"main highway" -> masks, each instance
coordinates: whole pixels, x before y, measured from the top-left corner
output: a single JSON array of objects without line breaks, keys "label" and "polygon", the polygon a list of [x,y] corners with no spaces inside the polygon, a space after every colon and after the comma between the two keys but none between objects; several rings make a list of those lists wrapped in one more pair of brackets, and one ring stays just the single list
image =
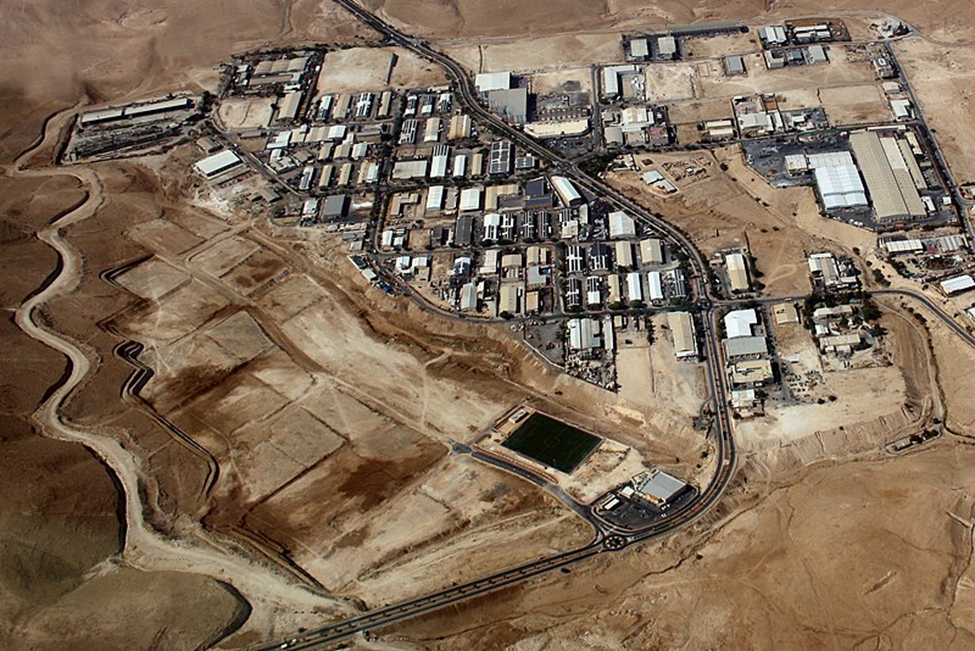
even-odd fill
[{"label": "main highway", "polygon": [[421,40],[409,37],[350,0],[336,0],[343,8],[380,33],[389,41],[441,66],[453,81],[457,97],[473,117],[548,163],[555,172],[565,175],[593,196],[608,198],[636,218],[667,236],[688,255],[693,272],[693,285],[700,304],[704,308],[703,320],[706,366],[715,421],[716,468],[708,484],[697,496],[664,519],[625,534],[598,532],[589,544],[574,550],[550,556],[413,599],[380,608],[349,619],[314,630],[301,632],[262,649],[306,649],[335,643],[358,633],[379,628],[502,589],[597,556],[618,551],[632,544],[664,536],[695,521],[710,510],[723,494],[735,471],[736,453],[727,409],[728,401],[720,364],[714,299],[708,282],[707,265],[702,255],[684,233],[603,183],[584,174],[578,164],[543,146],[488,111],[480,102],[470,78],[458,63],[431,48]]}]

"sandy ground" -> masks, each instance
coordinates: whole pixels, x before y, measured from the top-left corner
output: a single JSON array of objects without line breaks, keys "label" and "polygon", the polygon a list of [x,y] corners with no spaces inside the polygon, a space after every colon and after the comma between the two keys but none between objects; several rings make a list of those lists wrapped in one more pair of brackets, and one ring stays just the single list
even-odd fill
[{"label": "sandy ground", "polygon": [[921,107],[945,154],[956,180],[960,183],[975,183],[975,164],[970,153],[973,145],[971,129],[966,126],[972,123],[975,110],[971,102],[972,85],[970,79],[970,72],[975,62],[975,52],[969,47],[954,47],[917,38],[897,42],[895,50],[921,102]]},{"label": "sandy ground", "polygon": [[[974,644],[969,579],[959,580],[971,554],[971,531],[949,515],[971,518],[975,485],[966,469],[973,461],[970,448],[944,446],[900,459],[870,460],[822,467],[791,476],[789,486],[762,475],[772,469],[756,465],[735,488],[725,504],[738,514],[711,525],[713,535],[689,534],[574,569],[569,576],[553,577],[474,602],[456,612],[436,614],[393,631],[430,648],[492,648],[518,644],[517,648],[822,648],[931,647],[962,650]],[[958,488],[949,492],[927,479],[934,474]],[[963,599],[955,600],[955,585]]]},{"label": "sandy ground", "polygon": [[398,89],[444,85],[447,79],[442,70],[430,63],[422,60],[402,48],[386,48],[351,48],[329,52],[325,57],[319,77],[317,89],[321,93],[374,91],[389,88]]},{"label": "sandy ground", "polygon": [[274,98],[228,98],[220,103],[216,116],[222,126],[228,130],[261,128],[269,125],[273,111]]}]

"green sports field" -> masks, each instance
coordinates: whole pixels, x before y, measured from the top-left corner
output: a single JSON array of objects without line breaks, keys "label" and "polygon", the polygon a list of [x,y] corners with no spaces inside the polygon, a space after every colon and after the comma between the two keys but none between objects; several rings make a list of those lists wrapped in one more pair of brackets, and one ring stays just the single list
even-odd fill
[{"label": "green sports field", "polygon": [[541,413],[534,413],[503,442],[503,446],[566,473],[571,473],[600,442],[599,438]]}]

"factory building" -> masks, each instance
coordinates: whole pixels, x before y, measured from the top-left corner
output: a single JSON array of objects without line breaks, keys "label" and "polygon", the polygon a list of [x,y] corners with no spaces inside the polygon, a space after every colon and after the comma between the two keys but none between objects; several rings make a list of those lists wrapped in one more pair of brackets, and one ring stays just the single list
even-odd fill
[{"label": "factory building", "polygon": [[569,348],[573,351],[581,351],[590,350],[601,346],[601,329],[599,320],[589,318],[570,319],[568,323],[569,343]]},{"label": "factory building", "polygon": [[568,178],[561,176],[552,176],[550,179],[552,186],[564,206],[570,207],[579,205],[584,203],[584,199],[576,189],[574,185]]},{"label": "factory building", "polygon": [[636,476],[631,481],[632,490],[640,497],[657,506],[662,506],[674,500],[686,491],[688,487],[686,483],[660,470],[656,469]]},{"label": "factory building", "polygon": [[631,303],[641,303],[644,299],[640,272],[631,272],[626,275],[626,290],[628,301]]},{"label": "factory building", "polygon": [[491,142],[489,158],[489,175],[507,175],[511,174],[512,168],[512,146],[510,142],[505,140]]},{"label": "factory building", "polygon": [[696,336],[696,332],[692,315],[687,312],[670,312],[668,315],[668,324],[673,336],[676,359],[696,359],[699,355]]},{"label": "factory building", "polygon": [[640,242],[640,256],[643,265],[663,265],[665,260],[662,240],[654,238],[645,239]]},{"label": "factory building", "polygon": [[948,279],[941,282],[940,286],[943,293],[948,296],[952,296],[975,288],[975,279],[970,275],[967,274]]},{"label": "factory building", "polygon": [[926,210],[917,190],[911,169],[895,137],[880,137],[875,131],[861,131],[851,134],[850,139],[854,154],[865,179],[878,221],[898,221],[926,217]]},{"label": "factory building", "polygon": [[725,256],[730,286],[732,292],[748,292],[750,289],[750,285],[747,261],[742,253],[733,253]]},{"label": "factory building", "polygon": [[610,99],[615,99],[621,96],[620,81],[620,75],[636,73],[640,70],[636,65],[618,65],[616,66],[607,66],[602,69],[603,97]]},{"label": "factory building", "polygon": [[632,250],[632,246],[630,242],[621,241],[615,243],[615,259],[617,267],[623,269],[630,269],[634,267],[634,258]]},{"label": "factory building", "polygon": [[765,355],[769,352],[766,340],[763,336],[750,336],[731,339],[723,341],[727,358],[731,360],[748,357],[753,357]]},{"label": "factory building", "polygon": [[754,309],[730,311],[723,319],[728,339],[751,337],[753,333],[753,327],[759,323],[759,317]]},{"label": "factory building", "polygon": [[467,138],[471,136],[472,128],[472,121],[470,116],[462,114],[451,117],[450,124],[449,123],[448,140],[454,140]]},{"label": "factory building", "polygon": [[665,300],[665,296],[663,288],[662,273],[659,271],[651,271],[647,273],[649,295],[650,301],[654,303],[659,303]]},{"label": "factory building", "polygon": [[225,150],[207,157],[197,162],[194,166],[198,173],[199,173],[207,179],[211,179],[240,165],[242,161],[237,154],[229,150]]},{"label": "factory building", "polygon": [[636,228],[635,221],[623,211],[616,211],[608,214],[609,222],[609,238],[620,238],[635,237],[636,233]]},{"label": "factory building", "polygon": [[512,77],[510,72],[495,72],[493,73],[481,73],[476,75],[475,80],[475,85],[479,93],[486,93],[497,90],[505,90],[511,88],[511,79]]},{"label": "factory building", "polygon": [[[825,210],[843,209],[868,205],[867,196],[856,165],[849,152],[841,151],[808,155],[804,157],[807,166],[813,169],[816,185]],[[802,170],[802,158],[792,158],[787,164],[790,170]]]},{"label": "factory building", "polygon": [[501,117],[516,126],[523,127],[528,120],[528,94],[526,88],[517,88],[513,89],[493,90],[487,93],[489,107]]}]

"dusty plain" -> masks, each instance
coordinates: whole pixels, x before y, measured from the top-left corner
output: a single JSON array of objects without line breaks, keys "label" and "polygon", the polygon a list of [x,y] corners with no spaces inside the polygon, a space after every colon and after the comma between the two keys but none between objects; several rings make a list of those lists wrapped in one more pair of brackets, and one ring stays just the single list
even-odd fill
[{"label": "dusty plain", "polygon": [[[586,541],[589,531],[551,497],[505,474],[449,454],[449,440],[466,438],[522,399],[587,426],[611,429],[620,441],[688,477],[708,445],[690,425],[703,392],[699,368],[675,366],[662,323],[655,344],[628,348],[621,362],[623,391],[615,397],[550,370],[505,330],[435,321],[414,308],[368,290],[333,245],[270,230],[264,221],[194,207],[195,181],[185,178],[191,152],[179,150],[163,161],[98,164],[83,177],[51,167],[53,139],[21,161],[37,175],[27,176],[12,162],[36,143],[47,118],[71,106],[214,88],[220,60],[252,48],[327,41],[357,45],[376,37],[328,1],[101,2],[70,8],[51,0],[0,7],[0,76],[3,284],[2,366],[0,636],[3,648],[89,647],[114,648],[241,648],[331,620],[359,605],[376,606]],[[894,365],[837,384],[884,386],[863,405],[848,397],[841,408],[857,417],[831,422],[822,408],[808,415],[818,426],[795,430],[779,415],[765,431],[742,431],[743,457],[730,493],[706,519],[671,537],[381,632],[388,644],[436,648],[971,648],[975,643],[975,598],[971,565],[975,486],[971,473],[975,410],[968,383],[975,355],[940,324],[918,325],[899,300],[882,304]],[[827,11],[820,3],[584,1],[483,3],[478,0],[369,0],[364,4],[437,44],[472,70],[559,70],[619,59],[619,29],[729,19],[762,20]],[[768,296],[808,292],[804,254],[827,246],[863,262],[876,259],[870,234],[820,218],[810,189],[773,190],[752,175],[733,150],[693,154],[701,173],[669,200],[645,193],[635,173],[614,174],[609,180],[689,232],[705,253],[746,242],[756,255]],[[152,548],[127,554],[124,500],[111,470],[83,446],[50,439],[33,415],[65,376],[66,358],[26,336],[12,320],[16,309],[58,272],[58,255],[36,233],[97,194],[94,216],[63,230],[84,263],[78,283],[39,310],[44,326],[80,343],[93,368],[63,406],[64,421],[120,440],[138,461],[150,529],[208,550],[191,568],[154,563]],[[940,3],[936,17],[924,3],[897,1],[883,7],[918,27],[925,36],[896,45],[959,180],[975,180],[971,151],[970,65],[975,28],[963,2]],[[885,456],[882,445],[929,420],[939,401],[951,433],[914,453]],[[112,352],[128,338],[146,345],[140,359],[157,371],[141,402],[122,394],[133,368]],[[855,90],[860,77],[846,75],[817,99],[854,122],[872,119]],[[198,439],[223,471],[212,492],[204,492],[209,460],[178,442],[158,416]],[[404,67],[402,83],[441,83],[421,66]],[[651,154],[652,165],[688,166],[687,154]],[[227,120],[242,127],[263,122],[263,113],[229,112]],[[707,98],[675,82],[672,89],[713,112]],[[221,574],[220,558],[254,574]],[[852,19],[868,2],[839,6]],[[98,274],[121,269],[114,284]],[[738,47],[726,42],[705,57]]]}]

